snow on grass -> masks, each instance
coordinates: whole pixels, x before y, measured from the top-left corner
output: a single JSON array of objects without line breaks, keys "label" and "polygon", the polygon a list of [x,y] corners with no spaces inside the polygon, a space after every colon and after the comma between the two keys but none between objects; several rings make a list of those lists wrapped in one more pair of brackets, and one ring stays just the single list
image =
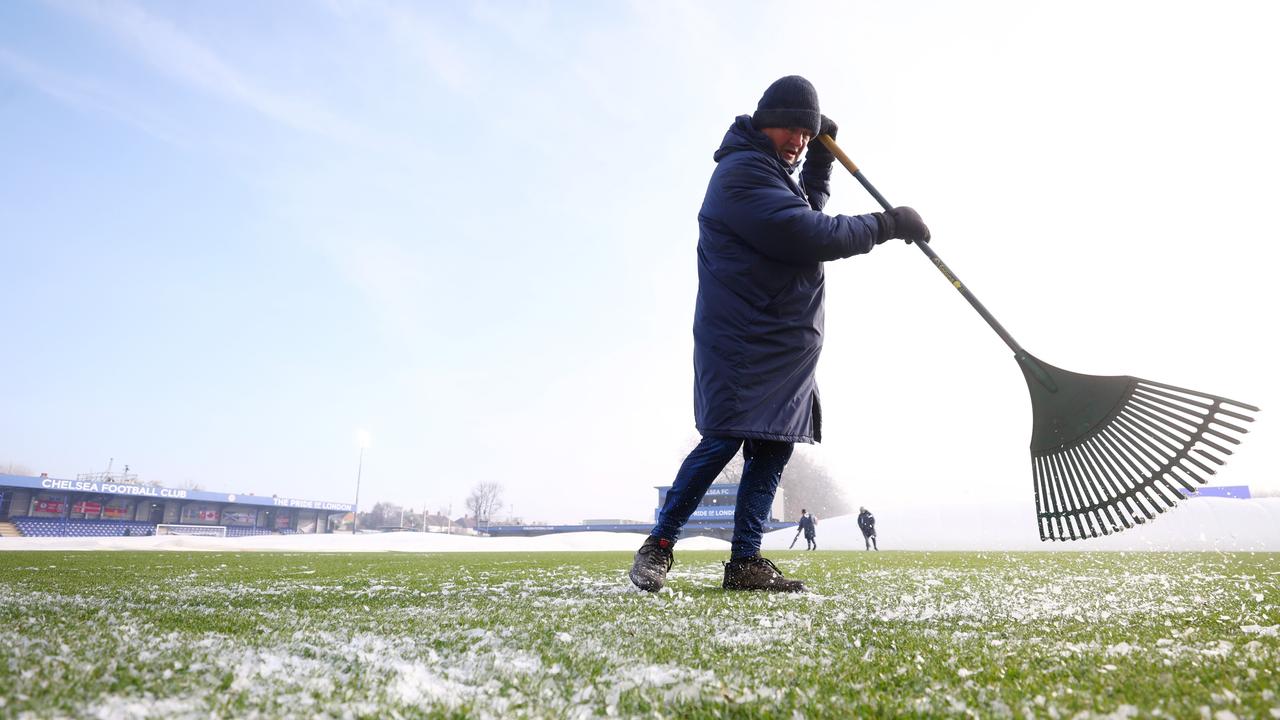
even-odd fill
[{"label": "snow on grass", "polygon": [[1269,716],[1280,684],[1280,556],[1269,554],[778,553],[779,565],[814,589],[803,595],[725,593],[719,589],[722,553],[680,552],[667,589],[655,594],[636,592],[625,579],[630,553],[494,554],[0,553],[0,717],[507,717],[712,716],[831,717],[914,714],[1006,717]]}]

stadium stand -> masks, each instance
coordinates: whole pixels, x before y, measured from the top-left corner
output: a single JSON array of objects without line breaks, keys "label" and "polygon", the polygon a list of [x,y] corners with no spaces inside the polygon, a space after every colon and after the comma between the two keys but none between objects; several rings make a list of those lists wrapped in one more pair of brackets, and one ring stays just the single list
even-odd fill
[{"label": "stadium stand", "polygon": [[154,535],[155,524],[144,522],[46,519],[26,517],[18,517],[9,519],[25,537],[65,537],[98,536],[107,537],[131,535]]},{"label": "stadium stand", "polygon": [[[156,524],[146,522],[87,520],[69,520],[20,517],[11,518],[11,522],[22,536],[31,537],[116,537],[130,535],[142,536],[155,534]],[[278,534],[295,534],[293,529],[272,530],[264,527],[245,527],[229,526],[226,533],[228,537],[237,537]]]},{"label": "stadium stand", "polygon": [[294,530],[284,530],[276,531],[263,527],[227,526],[227,537],[238,537],[279,534],[293,534]]}]

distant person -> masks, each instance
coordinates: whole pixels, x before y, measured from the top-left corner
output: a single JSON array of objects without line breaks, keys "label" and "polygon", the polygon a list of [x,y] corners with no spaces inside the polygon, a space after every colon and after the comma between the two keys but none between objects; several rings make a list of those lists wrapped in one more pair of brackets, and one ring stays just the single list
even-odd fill
[{"label": "distant person", "polygon": [[629,579],[639,588],[653,593],[662,588],[673,562],[673,546],[713,481],[739,451],[744,461],[736,500],[730,560],[725,567],[722,587],[727,590],[805,591],[804,583],[787,577],[759,552],[778,485],[796,444],[821,441],[821,411],[815,376],[823,340],[825,282],[824,263],[867,253],[890,238],[927,242],[931,235],[917,212],[906,206],[864,215],[828,215],[821,211],[829,199],[833,153],[814,137],[823,133],[835,138],[837,125],[821,114],[816,89],[803,77],[787,75],[766,88],[754,114],[737,116],[713,157],[716,163],[698,217],[697,265],[699,282],[693,324],[695,425],[703,438],[680,466],[650,534],[636,553]]},{"label": "distant person", "polygon": [[805,538],[807,543],[807,550],[816,550],[816,527],[817,521],[812,515],[808,514],[806,509],[802,509],[802,514],[798,524],[798,529],[803,532]]},{"label": "distant person", "polygon": [[868,511],[865,507],[860,507],[860,511],[857,517],[857,523],[863,534],[866,545],[866,550],[871,550],[873,546],[878,552],[878,546],[876,543],[876,538],[875,519],[872,513]]}]

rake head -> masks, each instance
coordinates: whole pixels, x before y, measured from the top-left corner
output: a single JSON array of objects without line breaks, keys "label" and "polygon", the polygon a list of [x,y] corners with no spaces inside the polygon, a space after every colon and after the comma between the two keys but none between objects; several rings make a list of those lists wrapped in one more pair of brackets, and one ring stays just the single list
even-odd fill
[{"label": "rake head", "polygon": [[1016,355],[1030,389],[1034,420],[1031,448],[1037,517],[1041,540],[1075,540],[1110,534],[1150,521],[1207,482],[1206,476],[1216,472],[1208,463],[1221,466],[1246,429],[1232,421],[1253,422],[1243,411],[1258,412],[1260,408],[1227,399],[1128,376],[1093,376],[1069,372],[1044,363],[1023,351]]}]

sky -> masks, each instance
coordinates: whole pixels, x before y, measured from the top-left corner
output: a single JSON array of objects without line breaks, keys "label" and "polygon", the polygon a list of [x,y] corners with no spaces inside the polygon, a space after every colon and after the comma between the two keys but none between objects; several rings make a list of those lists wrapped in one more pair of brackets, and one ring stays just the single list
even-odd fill
[{"label": "sky", "polygon": [[[144,482],[335,501],[389,502],[462,514],[468,491],[479,482],[500,482],[508,512],[528,521],[651,520],[657,495],[693,444],[691,320],[696,289],[697,214],[723,133],[777,77],[799,73],[812,81],[846,151],[890,202],[916,207],[932,230],[934,249],[1024,347],[1051,364],[1085,374],[1132,375],[1260,405],[1264,411],[1215,483],[1280,492],[1273,413],[1279,407],[1275,208],[1280,192],[1280,98],[1274,90],[1280,6],[1269,2],[603,2],[93,2],[16,0],[0,4],[0,463],[65,478],[127,464]],[[826,346],[818,369],[826,442],[802,449],[830,471],[851,503],[1032,503],[1028,390],[1011,353],[917,249],[896,242],[827,266]],[[827,213],[860,214],[880,209],[838,166]]]}]

